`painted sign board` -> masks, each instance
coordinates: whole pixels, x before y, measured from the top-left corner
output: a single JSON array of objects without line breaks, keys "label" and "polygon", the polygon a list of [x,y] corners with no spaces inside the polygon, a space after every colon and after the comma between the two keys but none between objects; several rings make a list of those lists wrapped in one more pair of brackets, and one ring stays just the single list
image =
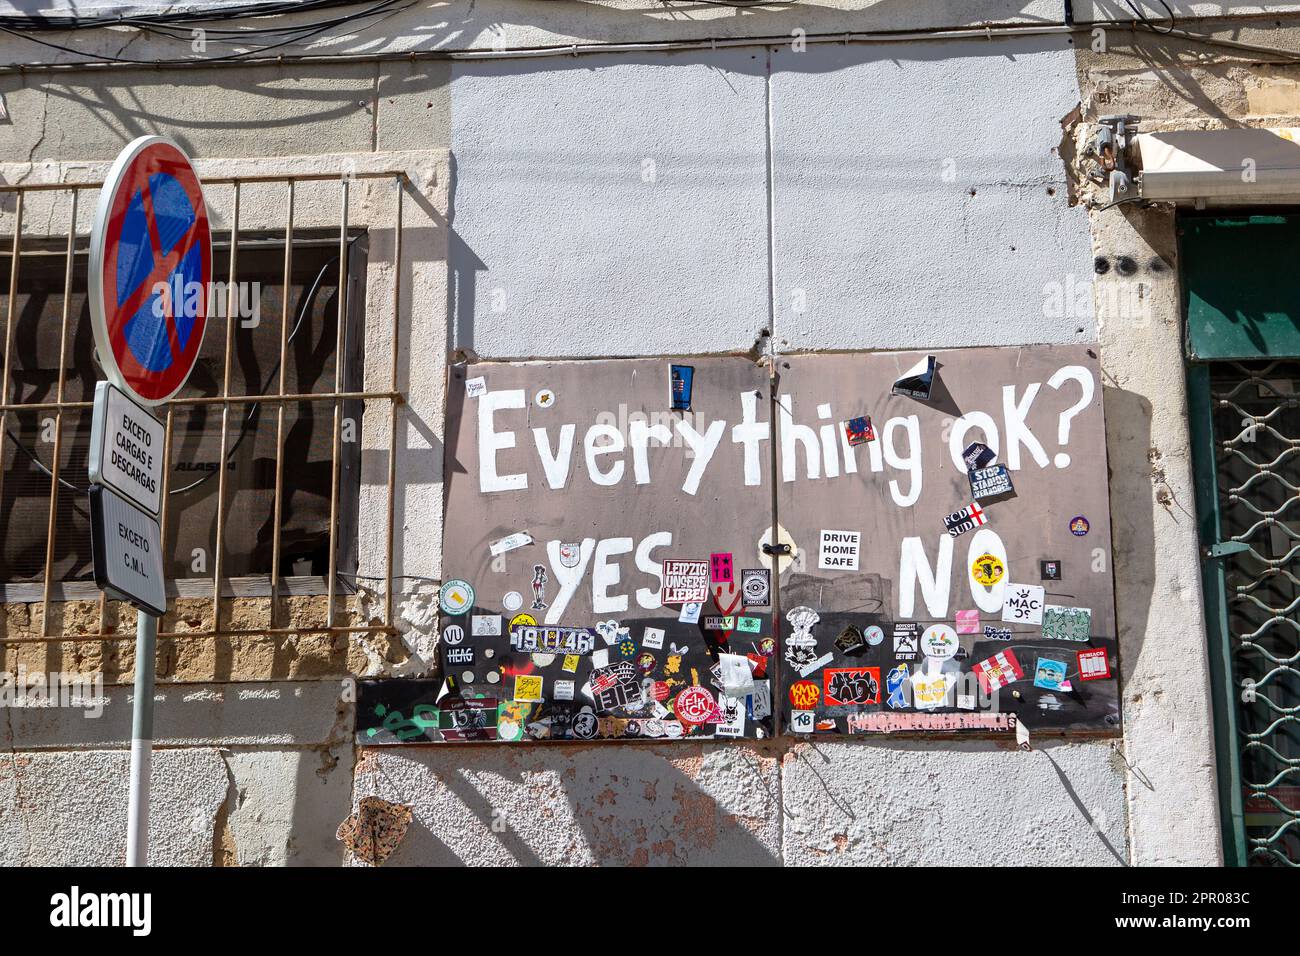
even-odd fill
[{"label": "painted sign board", "polygon": [[102,188],[92,227],[88,276],[91,322],[100,362],[109,380],[142,404],[155,406],[175,394],[186,381],[198,357],[208,314],[213,261],[209,220],[201,185],[186,155],[170,139],[144,135],[126,146],[112,165]]},{"label": "painted sign board", "polygon": [[160,618],[166,612],[166,598],[159,524],[158,520],[109,488],[101,485],[92,485],[89,491],[94,571],[96,584],[112,597],[126,601],[143,611]]},{"label": "painted sign board", "polygon": [[[676,408],[672,362],[656,360],[455,365],[449,372],[444,549],[446,574],[472,583],[476,605],[458,617],[442,616],[440,628],[460,627],[476,650],[474,666],[451,665],[444,670],[463,697],[499,698],[496,740],[697,739],[719,736],[772,736],[775,726],[766,685],[738,700],[723,695],[717,657],[721,650],[747,656],[759,684],[771,680],[773,639],[770,607],[743,607],[745,573],[771,567],[761,542],[770,525],[770,461],[765,440],[769,398],[767,369],[741,358],[692,359],[690,408]],[[490,545],[518,528],[528,528],[532,543],[494,556]],[[471,620],[482,615],[502,618],[499,634],[476,635]],[[564,646],[545,647],[536,637],[558,627]],[[485,387],[474,398],[466,394],[465,380],[482,377]],[[542,405],[533,398],[543,389],[550,399]]]},{"label": "painted sign board", "polygon": [[[742,358],[693,358],[691,409],[671,409],[673,358],[459,365],[449,370],[444,548],[446,574],[471,583],[476,605],[440,623],[476,651],[444,666],[443,676],[463,699],[497,700],[496,740],[764,736],[776,733],[1008,733],[1021,722],[1035,732],[1116,733],[1120,722],[1116,681],[1078,679],[1077,651],[1094,648],[1116,657],[1108,493],[1099,361],[1087,345],[782,357],[775,395],[765,367]],[[590,651],[524,653],[520,627],[571,627],[595,634]],[[977,441],[990,449],[973,458],[980,468],[1005,466],[1010,488],[973,503],[966,451]],[[745,655],[763,691],[738,700],[724,694],[719,654]],[[980,683],[976,665],[1007,650],[1026,663],[1023,678]],[[1058,688],[1035,686],[1032,662],[1042,657],[1071,663]],[[929,390],[896,390],[894,383],[933,356]],[[528,528],[533,543],[498,555],[490,546],[520,528]],[[868,415],[872,437],[854,443],[845,424]],[[713,579],[718,555],[731,555],[731,581]],[[756,607],[745,604],[746,584],[768,581]],[[485,615],[504,623],[481,635],[470,621]],[[1016,604],[1005,614],[1008,593],[1031,597],[1038,609]],[[467,396],[467,378],[483,379],[483,389]],[[792,706],[794,687],[817,688]],[[708,583],[704,602],[681,602]],[[531,400],[542,388],[550,398],[544,406]]]},{"label": "painted sign board", "polygon": [[92,484],[104,484],[127,497],[144,510],[156,516],[160,514],[160,499],[164,462],[165,429],[163,423],[109,382],[99,381],[95,391],[89,459],[89,479]]},{"label": "painted sign board", "polygon": [[[784,416],[777,520],[800,552],[781,582],[782,615],[801,605],[816,613],[808,656],[833,655],[827,669],[879,667],[886,686],[891,672],[899,686],[891,707],[888,692],[877,705],[819,706],[817,733],[853,734],[914,729],[989,732],[988,712],[1013,714],[1036,734],[1055,732],[1112,733],[1120,726],[1117,681],[1081,681],[1075,657],[1080,647],[1102,648],[1113,662],[1117,655],[1105,437],[1099,360],[1095,347],[1037,346],[1018,348],[974,348],[935,352],[937,367],[928,401],[891,393],[890,384],[920,360],[918,352],[792,356],[782,361],[781,394],[790,414]],[[954,537],[948,519],[972,506],[970,471],[1005,466],[1013,493],[978,501],[980,515]],[[827,529],[862,533],[861,561],[856,569],[827,569],[818,562],[818,542]],[[1024,679],[999,686],[995,704],[980,685],[975,666],[1007,650],[1026,663]],[[1052,638],[1057,631],[1043,626],[1045,606],[1090,609],[1090,631],[1084,644]],[[873,627],[893,636],[899,626],[919,626],[919,640],[898,650],[893,639],[845,652],[835,642],[844,629]],[[864,413],[872,417],[876,439],[859,445],[823,440],[819,407],[836,423]],[[1038,656],[1069,662],[1069,678],[1063,691],[1033,686],[1032,663]],[[962,453],[977,441],[995,453],[992,461],[971,470]],[[954,654],[926,653],[941,645],[925,636],[938,627],[958,640]],[[1072,533],[1072,518],[1086,516],[1087,534]],[[1044,562],[1062,571],[1057,580],[1042,580]],[[854,715],[884,712],[890,720],[863,720]],[[787,687],[802,678],[786,669],[782,678]],[[917,720],[918,713],[944,715],[944,721]]]}]

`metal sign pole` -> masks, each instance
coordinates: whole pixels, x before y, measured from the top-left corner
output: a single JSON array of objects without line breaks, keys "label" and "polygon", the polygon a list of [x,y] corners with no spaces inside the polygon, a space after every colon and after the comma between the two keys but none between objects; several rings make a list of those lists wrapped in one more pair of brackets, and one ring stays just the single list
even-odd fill
[{"label": "metal sign pole", "polygon": [[127,844],[127,867],[147,866],[148,830],[154,706],[156,642],[158,619],[142,611],[137,614],[137,633],[135,657],[135,674],[130,767]]},{"label": "metal sign pole", "polygon": [[[148,408],[165,402],[184,386],[197,361],[207,318],[207,294],[192,297],[188,290],[196,284],[204,294],[211,288],[211,233],[201,184],[186,156],[170,139],[145,135],[128,144],[115,160],[101,190],[91,233],[88,279],[89,308],[96,349],[107,378],[96,385],[88,466],[88,494],[95,582],[108,597],[132,604],[138,612],[128,806],[127,867],[147,867],[157,630],[168,607],[161,530],[168,437],[166,428]],[[134,305],[144,292],[162,282],[175,296],[160,297],[151,311]],[[166,230],[170,236],[166,248],[159,248],[158,237]]]}]

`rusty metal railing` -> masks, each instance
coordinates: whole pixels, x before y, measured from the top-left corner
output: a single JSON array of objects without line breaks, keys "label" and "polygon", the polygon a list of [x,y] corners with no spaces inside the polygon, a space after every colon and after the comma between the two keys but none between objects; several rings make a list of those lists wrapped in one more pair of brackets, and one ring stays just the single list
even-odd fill
[{"label": "rusty metal railing", "polygon": [[[223,628],[221,614],[228,490],[225,467],[218,466],[215,549],[212,578],[212,628],[159,632],[159,639],[191,639],[318,634],[396,633],[393,616],[395,498],[398,409],[406,400],[398,385],[403,200],[409,183],[403,170],[365,171],[349,170],[345,173],[264,174],[203,180],[210,204],[214,185],[231,187],[230,242],[224,346],[218,396],[175,396],[160,408],[165,424],[161,533],[164,544],[174,521],[169,493],[176,409],[217,405],[221,413],[219,463],[227,459],[231,410],[255,403],[275,406],[275,472],[273,497],[269,627],[263,628]],[[67,361],[81,192],[100,189],[99,182],[14,184],[0,183],[0,194],[15,194],[3,358],[0,362],[0,435],[4,434],[11,413],[43,411],[53,412],[53,458],[50,467],[49,507],[40,603],[42,609],[40,634],[0,638],[0,645],[134,640],[134,631],[110,630],[107,596],[99,594],[97,633],[51,634],[55,557],[65,414],[92,408],[92,401],[66,401]],[[385,560],[382,577],[385,592],[383,624],[337,624],[343,405],[348,401],[388,401],[388,443]],[[284,581],[281,575],[286,405],[313,402],[333,408],[328,543],[327,601],[323,621],[285,627],[280,612]],[[297,194],[300,184],[339,182],[339,273],[334,388],[325,392],[288,392],[286,386],[289,340],[288,294],[291,287]],[[54,401],[11,402],[13,336],[23,244],[24,198],[29,193],[61,192],[70,194],[70,214],[64,254],[66,261],[59,343],[59,363]],[[284,184],[284,314],[281,322],[278,371],[274,387],[259,389],[264,394],[231,395],[236,285],[239,265],[241,196],[243,186]],[[349,201],[354,180],[392,181],[394,237],[389,380],[387,390],[345,390],[349,289]],[[0,499],[4,491],[5,469],[0,466]]]}]

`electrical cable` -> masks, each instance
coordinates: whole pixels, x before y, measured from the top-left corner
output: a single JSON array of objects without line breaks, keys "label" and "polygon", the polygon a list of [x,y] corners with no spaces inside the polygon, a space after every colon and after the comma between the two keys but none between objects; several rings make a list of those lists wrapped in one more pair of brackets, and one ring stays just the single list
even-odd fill
[{"label": "electrical cable", "polygon": [[[37,62],[0,66],[0,73],[39,71],[80,70],[121,66],[163,66],[196,67],[207,64],[240,63],[378,62],[402,60],[470,60],[523,59],[623,52],[646,53],[701,49],[785,45],[789,38],[777,36],[734,37],[646,42],[569,43],[552,46],[493,49],[422,49],[366,53],[312,54],[308,53],[259,57],[260,53],[295,43],[293,39],[227,56],[161,60],[141,60],[108,56],[71,62]],[[1274,57],[1286,62],[1300,61],[1300,51],[1241,42],[1179,29],[1172,25],[1162,28],[1145,16],[1137,20],[1092,21],[1086,24],[1038,26],[1000,25],[981,28],[954,28],[901,32],[809,34],[804,38],[806,43],[890,43],[959,40],[977,36],[988,38],[1083,33],[1099,28],[1139,30],[1242,53]],[[28,31],[7,30],[0,21],[0,31],[69,53],[81,53],[74,48],[37,39]],[[351,19],[382,14],[393,8],[385,5],[352,15]],[[282,28],[266,28],[266,32],[282,34]],[[1177,24],[1177,15],[1169,23]]]},{"label": "electrical cable", "polygon": [[92,29],[110,26],[130,26],[145,22],[156,23],[178,23],[246,19],[298,13],[360,4],[364,0],[255,0],[239,6],[216,6],[170,12],[119,15],[101,14],[75,14],[52,16],[40,14],[12,15],[0,16],[0,23],[17,29],[56,30]]},{"label": "electrical cable", "polygon": [[1176,24],[1176,18],[1166,0],[1156,0],[1165,10],[1170,25],[1164,30],[1157,29],[1154,23],[1148,19],[1144,13],[1138,10],[1133,0],[1125,0],[1126,4],[1137,19],[1154,32],[1167,36],[1173,29]]},{"label": "electrical cable", "polygon": [[[220,56],[205,56],[177,59],[141,59],[106,55],[106,61],[131,65],[160,66],[235,61],[259,56],[276,49],[305,41],[335,27],[409,8],[417,0],[379,0],[366,9],[328,20],[278,27],[251,28],[243,30],[226,30],[212,27],[210,32],[228,33],[233,36],[214,38],[214,42],[236,43],[240,37],[263,34],[287,37],[277,42],[258,45],[243,51]],[[30,26],[15,26],[10,22],[15,18],[0,18],[0,32],[62,52],[82,55],[82,50],[31,35],[39,30]],[[123,25],[132,26],[144,32],[156,32],[175,40],[190,40],[160,28],[157,24],[172,25],[168,22],[124,19],[106,19],[92,26]],[[194,17],[186,22],[206,22]],[[89,28],[84,24],[73,29]],[[45,32],[52,28],[42,27]]]}]

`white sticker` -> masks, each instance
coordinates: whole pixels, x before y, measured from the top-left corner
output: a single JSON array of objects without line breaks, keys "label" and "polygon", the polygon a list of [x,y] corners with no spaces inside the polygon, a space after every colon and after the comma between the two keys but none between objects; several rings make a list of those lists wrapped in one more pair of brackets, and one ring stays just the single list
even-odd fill
[{"label": "white sticker", "polygon": [[746,715],[744,699],[723,695],[719,695],[717,702],[724,719],[716,724],[715,735],[719,737],[743,737]]},{"label": "white sticker", "polygon": [[471,632],[473,636],[502,636],[502,619],[500,615],[474,615],[471,619]]},{"label": "white sticker", "polygon": [[600,668],[608,666],[610,653],[608,649],[603,648],[593,651],[591,658],[593,668]]},{"label": "white sticker", "polygon": [[476,378],[466,380],[466,394],[467,398],[477,398],[485,394],[487,390],[485,377],[481,376]]},{"label": "white sticker", "polygon": [[1029,730],[1026,724],[1022,721],[1017,721],[1016,730],[1016,738],[1017,744],[1022,750],[1031,751]]},{"label": "white sticker", "polygon": [[958,709],[971,711],[976,709],[976,695],[960,694],[956,696],[956,705]]},{"label": "white sticker", "polygon": [[502,605],[505,610],[512,612],[518,611],[522,607],[523,601],[521,593],[517,591],[512,591],[505,594],[502,600]]},{"label": "white sticker", "polygon": [[921,653],[927,657],[939,660],[946,660],[954,657],[959,647],[959,639],[955,630],[950,626],[941,623],[932,625],[923,632],[920,644]]},{"label": "white sticker", "polygon": [[771,715],[772,711],[771,704],[770,682],[766,680],[753,681],[753,690],[751,696],[751,704],[754,720],[761,720]]},{"label": "white sticker", "polygon": [[535,405],[540,408],[549,408],[554,404],[555,398],[554,392],[548,388],[543,388],[536,392],[534,398]]},{"label": "white sticker", "polygon": [[698,603],[686,603],[683,606],[678,619],[680,623],[697,624],[699,620],[702,605]]},{"label": "white sticker", "polygon": [[822,530],[820,536],[819,570],[858,570],[861,533],[852,531]]},{"label": "white sticker", "polygon": [[642,647],[650,649],[662,649],[666,630],[658,628],[646,627],[643,632]]},{"label": "white sticker", "polygon": [[719,675],[723,691],[728,697],[743,698],[752,693],[754,686],[750,661],[743,655],[719,653],[718,657]]},{"label": "white sticker", "polygon": [[828,653],[797,670],[801,676],[806,678],[812,673],[829,663],[834,659],[833,653]]},{"label": "white sticker", "polygon": [[1005,587],[1005,594],[1001,620],[1006,622],[1042,625],[1045,594],[1045,589],[1041,586],[1008,583]]},{"label": "white sticker", "polygon": [[814,711],[790,711],[790,730],[796,733],[812,733],[815,728]]},{"label": "white sticker", "polygon": [[575,682],[572,680],[556,680],[553,684],[553,693],[554,699],[564,701],[570,701],[574,700]]},{"label": "white sticker", "polygon": [[508,552],[534,543],[533,539],[527,531],[513,533],[491,544],[489,549],[492,556],[499,556]]}]

